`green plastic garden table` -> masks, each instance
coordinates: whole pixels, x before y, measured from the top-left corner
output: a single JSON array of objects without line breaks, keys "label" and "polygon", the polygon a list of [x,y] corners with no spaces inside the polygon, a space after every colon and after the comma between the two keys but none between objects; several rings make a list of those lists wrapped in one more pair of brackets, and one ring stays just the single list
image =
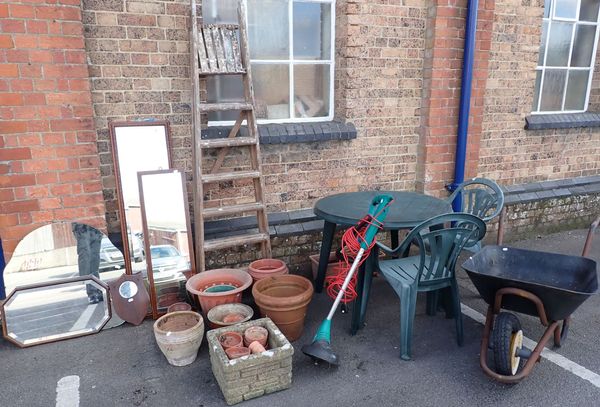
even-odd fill
[{"label": "green plastic garden table", "polygon": [[[370,202],[376,195],[387,194],[394,198],[385,220],[383,229],[391,232],[391,246],[395,248],[398,244],[398,231],[402,229],[411,229],[426,220],[434,216],[446,213],[453,212],[451,204],[445,200],[416,192],[400,191],[362,191],[336,194],[322,198],[315,203],[314,212],[317,217],[324,220],[323,237],[320,253],[317,277],[315,281],[315,292],[322,292],[331,247],[337,226],[349,227],[357,224],[368,212]],[[357,290],[359,295],[354,302],[354,316],[361,307],[367,307],[360,302],[364,280],[364,262],[359,273]],[[354,333],[359,329],[360,321],[353,317],[351,332]]]}]

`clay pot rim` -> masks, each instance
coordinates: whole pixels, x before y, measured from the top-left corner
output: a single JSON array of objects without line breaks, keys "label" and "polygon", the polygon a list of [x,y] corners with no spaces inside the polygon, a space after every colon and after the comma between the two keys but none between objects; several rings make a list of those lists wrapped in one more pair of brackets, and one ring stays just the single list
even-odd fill
[{"label": "clay pot rim", "polygon": [[[210,297],[217,297],[225,295],[230,295],[240,293],[250,286],[253,281],[252,276],[247,272],[243,270],[222,268],[223,269],[218,269],[210,270],[198,273],[188,279],[186,283],[186,289],[194,295]],[[224,271],[236,275],[239,277],[235,280],[242,283],[242,285],[233,290],[218,292],[212,292],[199,291],[192,286],[192,283],[203,278],[218,277]]]},{"label": "clay pot rim", "polygon": [[[165,335],[170,332],[175,332],[178,334],[187,333],[193,330],[195,330],[200,326],[204,326],[204,320],[201,314],[193,311],[175,311],[164,315],[157,319],[153,325],[154,331]],[[195,325],[187,329],[179,331],[170,331],[161,329],[159,326],[165,319],[170,318],[176,318],[184,315],[190,315],[195,317],[199,320]]]},{"label": "clay pot rim", "polygon": [[[248,356],[252,354],[249,348],[245,346],[240,346],[238,347],[231,347],[225,350],[224,351],[228,359],[232,360],[246,356]],[[244,353],[239,355],[239,356],[232,358],[228,353],[231,349],[231,352],[237,352],[244,351]]]},{"label": "clay pot rim", "polygon": [[228,335],[233,336],[239,336],[240,340],[239,345],[231,346],[226,349],[230,349],[229,348],[244,346],[243,340],[243,336],[237,332],[233,331],[227,331],[218,335],[217,339],[224,351],[226,350],[221,341],[221,337]]},{"label": "clay pot rim", "polygon": [[[239,303],[232,303],[228,304],[223,304],[217,305],[209,310],[206,315],[209,322],[216,325],[223,327],[234,325],[240,323],[249,321],[254,315],[254,310],[249,306],[245,304]],[[225,323],[225,322],[213,319],[215,313],[217,312],[219,307],[223,307],[227,306],[235,308],[239,308],[243,310],[247,311],[248,315],[242,312],[246,316],[243,320],[230,323]],[[217,311],[212,311],[216,309]]]},{"label": "clay pot rim", "polygon": [[180,307],[178,306],[184,305],[186,309],[184,310],[178,310],[181,311],[190,311],[191,309],[191,305],[186,302],[182,301],[180,301],[172,304],[167,307],[167,313],[173,313],[178,311],[169,311],[172,307],[176,306]]},{"label": "clay pot rim", "polygon": [[[313,296],[314,290],[312,282],[306,278],[298,275],[287,274],[285,275],[272,276],[256,281],[252,289],[252,294],[259,307],[262,305],[276,307],[282,310],[287,306],[293,309],[308,304]],[[305,290],[296,295],[288,297],[274,297],[264,294],[261,290],[278,282],[279,281],[293,283],[305,287]]]},{"label": "clay pot rim", "polygon": [[262,262],[274,262],[278,263],[278,266],[275,266],[271,268],[273,269],[264,270],[259,268],[256,270],[260,273],[271,273],[281,271],[287,268],[287,264],[283,261],[279,259],[271,258],[262,258],[264,259],[259,259],[254,261],[250,263],[248,269],[255,268],[256,268],[256,266],[252,266]]}]

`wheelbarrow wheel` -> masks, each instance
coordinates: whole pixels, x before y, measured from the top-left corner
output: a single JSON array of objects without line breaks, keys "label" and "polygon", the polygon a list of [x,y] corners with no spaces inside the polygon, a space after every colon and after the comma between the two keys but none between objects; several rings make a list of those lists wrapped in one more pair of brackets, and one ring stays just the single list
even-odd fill
[{"label": "wheelbarrow wheel", "polygon": [[496,316],[493,330],[491,335],[495,368],[497,373],[504,375],[515,375],[520,368],[521,360],[517,353],[521,349],[523,340],[523,335],[520,322],[514,314],[505,312],[501,312]]}]

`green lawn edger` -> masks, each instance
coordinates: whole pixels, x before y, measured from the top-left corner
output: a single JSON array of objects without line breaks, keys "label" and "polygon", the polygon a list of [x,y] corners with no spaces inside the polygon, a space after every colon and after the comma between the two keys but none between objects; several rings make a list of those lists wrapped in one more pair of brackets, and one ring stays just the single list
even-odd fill
[{"label": "green lawn edger", "polygon": [[[313,339],[312,343],[302,346],[301,351],[315,360],[321,360],[333,365],[338,365],[339,361],[338,357],[331,348],[331,321],[341,301],[345,303],[352,301],[356,295],[354,289],[357,269],[368,256],[375,242],[375,236],[382,227],[390,205],[393,199],[390,195],[377,195],[371,202],[368,213],[357,225],[347,230],[342,239],[342,252],[346,265],[337,276],[327,278],[329,284],[327,290],[329,295],[334,298],[334,302],[326,318],[319,327]],[[352,265],[348,267],[351,259]]]}]

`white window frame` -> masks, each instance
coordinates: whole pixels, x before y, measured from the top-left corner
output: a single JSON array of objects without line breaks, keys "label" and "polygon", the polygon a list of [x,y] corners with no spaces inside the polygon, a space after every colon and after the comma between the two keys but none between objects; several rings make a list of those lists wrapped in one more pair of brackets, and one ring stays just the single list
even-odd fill
[{"label": "white window frame", "polygon": [[[543,64],[536,67],[536,71],[542,71],[539,89],[539,93],[537,103],[532,113],[538,115],[568,113],[579,113],[586,112],[588,108],[592,81],[596,59],[596,55],[599,37],[600,27],[600,9],[596,22],[586,21],[579,21],[579,17],[581,4],[581,0],[577,0],[576,13],[575,18],[556,17],[555,14],[556,4],[556,0],[551,0],[551,9],[548,14],[548,17],[543,17],[542,30],[544,21],[548,23],[547,30],[547,35],[545,41]],[[571,35],[570,47],[568,56],[567,67],[550,66],[546,65],[550,35],[553,21],[566,22],[574,23]],[[561,110],[553,111],[540,111],[544,81],[546,69],[559,70],[567,70],[567,73],[562,98]],[[570,67],[577,25],[587,25],[596,27],[593,49],[589,67]],[[568,71],[575,70],[589,71],[588,82],[583,110],[564,110],[568,86],[569,76]]]},{"label": "white window frame", "polygon": [[[335,38],[336,0],[288,0],[288,15],[289,55],[288,59],[269,60],[253,59],[249,60],[251,64],[276,65],[288,65],[289,71],[289,112],[290,118],[282,119],[257,119],[258,124],[267,124],[276,123],[280,124],[291,123],[322,122],[332,120],[334,116],[334,94],[335,52]],[[293,7],[294,3],[322,3],[331,5],[330,58],[326,60],[294,60],[293,50],[294,41],[293,34]],[[329,116],[298,118],[294,118],[295,108],[295,104],[293,99],[294,91],[294,65],[329,65]],[[219,126],[229,126],[234,125],[235,121],[208,121],[208,127]],[[249,27],[246,15],[246,26]]]}]

